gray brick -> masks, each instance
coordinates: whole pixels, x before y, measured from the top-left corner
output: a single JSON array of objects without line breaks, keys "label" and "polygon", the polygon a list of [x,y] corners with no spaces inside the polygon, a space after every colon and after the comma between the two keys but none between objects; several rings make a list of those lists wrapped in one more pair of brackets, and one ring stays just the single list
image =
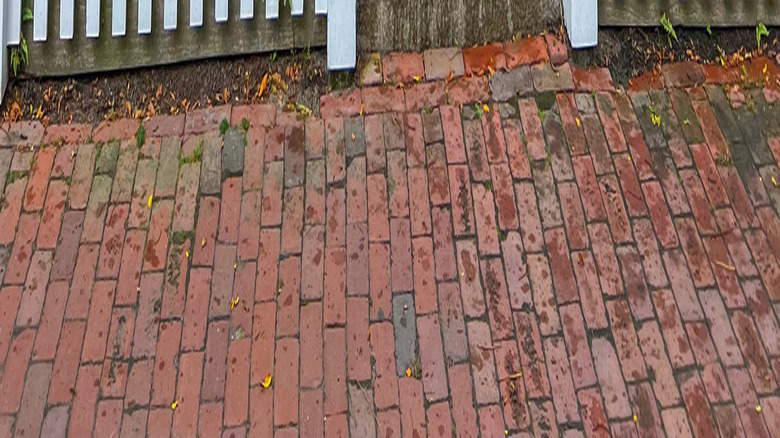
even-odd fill
[{"label": "gray brick", "polygon": [[117,141],[112,141],[101,146],[100,154],[97,158],[96,167],[96,174],[107,173],[113,175],[116,169],[116,165],[119,154],[120,143]]},{"label": "gray brick", "polygon": [[407,367],[409,367],[413,358],[418,358],[416,339],[417,341],[415,307],[411,293],[393,296],[393,319],[395,338],[395,350],[397,375],[405,377]]},{"label": "gray brick", "polygon": [[528,66],[523,66],[517,69],[508,71],[498,71],[490,78],[490,87],[493,99],[499,101],[506,101],[518,95],[525,95],[533,92],[533,82],[530,70]]},{"label": "gray brick", "polygon": [[244,133],[236,128],[231,128],[226,131],[223,139],[222,156],[222,171],[224,176],[241,175],[244,165]]},{"label": "gray brick", "polygon": [[202,194],[218,194],[221,189],[221,137],[211,137],[204,141],[202,160],[202,166],[200,186]]}]

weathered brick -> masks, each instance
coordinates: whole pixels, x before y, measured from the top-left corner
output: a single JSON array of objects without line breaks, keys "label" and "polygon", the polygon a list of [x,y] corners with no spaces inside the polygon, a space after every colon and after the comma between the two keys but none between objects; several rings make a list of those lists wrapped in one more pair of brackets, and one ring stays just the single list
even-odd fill
[{"label": "weathered brick", "polygon": [[680,395],[674,377],[672,367],[664,349],[664,343],[657,324],[653,322],[646,322],[637,332],[647,366],[654,376],[653,383],[653,388],[657,399],[661,406],[666,407],[679,404],[680,400]]},{"label": "weathered brick", "polygon": [[610,301],[606,303],[613,335],[615,339],[615,343],[623,371],[627,381],[631,382],[639,380],[647,375],[645,365],[641,355],[637,341],[636,332],[634,327],[629,309],[628,304],[625,300],[621,300]]},{"label": "weathered brick", "polygon": [[578,411],[577,401],[574,388],[565,346],[563,339],[560,337],[552,337],[544,340],[545,355],[547,360],[547,368],[551,376],[550,381],[554,406],[558,423],[574,422],[580,419]]},{"label": "weathered brick", "polygon": [[464,72],[463,56],[460,48],[444,48],[442,49],[430,49],[423,52],[423,57],[426,79],[430,80],[445,79],[450,77],[450,73],[453,77],[458,77],[463,76]]},{"label": "weathered brick", "polygon": [[279,259],[280,247],[280,231],[277,229],[262,229],[260,232],[258,255],[256,288],[255,293],[255,300],[262,301],[272,300],[277,294],[277,260]]},{"label": "weathered brick", "polygon": [[427,174],[425,168],[408,168],[409,197],[410,217],[412,231],[412,235],[416,236],[431,233],[430,198],[428,192],[428,187]]},{"label": "weathered brick", "polygon": [[534,305],[536,313],[539,318],[539,329],[543,335],[551,335],[560,331],[561,326],[557,311],[555,307],[552,279],[547,258],[541,254],[528,254],[527,259],[530,282],[534,289]]},{"label": "weathered brick", "polygon": [[208,313],[209,286],[211,282],[211,274],[210,269],[192,269],[190,273],[190,277],[187,300],[184,315],[184,323],[182,334],[181,348],[183,351],[203,349],[206,333],[206,324]]},{"label": "weathered brick", "polygon": [[[26,329],[16,336],[11,343],[5,366],[5,371],[0,382],[0,388],[5,396],[0,403],[0,413],[7,414],[14,414],[19,410],[22,400],[25,383],[25,379],[35,336],[35,329]],[[75,352],[76,367],[78,364],[78,352]]]},{"label": "weathered brick", "polygon": [[344,248],[325,248],[325,255],[324,297],[323,299],[325,325],[343,325],[346,321],[346,252]]},{"label": "weathered brick", "polygon": [[708,263],[704,247],[693,222],[690,218],[682,218],[674,220],[678,232],[682,247],[689,265],[694,284],[698,287],[705,287],[714,285],[715,283],[713,275]]},{"label": "weathered brick", "polygon": [[640,259],[640,254],[633,248],[624,246],[616,249],[617,256],[620,262],[623,275],[625,282],[626,295],[633,315],[635,319],[640,320],[649,319],[654,317],[653,310],[643,272]]}]

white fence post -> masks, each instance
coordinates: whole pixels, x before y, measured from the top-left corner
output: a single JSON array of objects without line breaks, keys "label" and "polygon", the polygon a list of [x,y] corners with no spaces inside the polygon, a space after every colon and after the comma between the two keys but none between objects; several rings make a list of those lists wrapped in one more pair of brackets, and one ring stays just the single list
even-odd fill
[{"label": "white fence post", "polygon": [[3,1],[0,5],[0,103],[1,103],[8,80],[9,70],[9,65],[8,61],[9,55],[7,43],[6,26],[6,21],[8,5],[8,2]]}]

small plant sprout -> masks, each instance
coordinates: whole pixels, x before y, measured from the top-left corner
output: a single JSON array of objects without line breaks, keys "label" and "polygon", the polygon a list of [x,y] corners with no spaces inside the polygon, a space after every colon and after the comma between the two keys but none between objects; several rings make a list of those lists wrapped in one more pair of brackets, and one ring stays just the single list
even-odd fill
[{"label": "small plant sprout", "polygon": [[248,131],[250,127],[250,123],[247,118],[243,117],[241,123],[242,128],[244,131]]},{"label": "small plant sprout", "polygon": [[661,24],[666,32],[670,48],[671,46],[671,38],[673,38],[677,43],[678,39],[676,33],[670,20],[667,17],[665,12],[661,19]]},{"label": "small plant sprout", "polygon": [[706,29],[707,32],[709,36],[712,36],[712,33],[710,23],[708,23]]},{"label": "small plant sprout", "polygon": [[220,124],[219,128],[220,132],[220,134],[224,135],[229,128],[230,126],[228,120],[225,118],[224,117]]},{"label": "small plant sprout", "polygon": [[769,33],[765,25],[761,22],[756,26],[756,33],[757,47],[760,52],[761,48],[761,38],[764,36],[768,37]]}]

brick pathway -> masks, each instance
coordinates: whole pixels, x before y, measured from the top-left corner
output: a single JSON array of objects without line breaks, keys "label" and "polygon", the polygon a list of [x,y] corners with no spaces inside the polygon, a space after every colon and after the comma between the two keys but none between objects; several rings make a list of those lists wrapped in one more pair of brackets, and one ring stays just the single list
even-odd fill
[{"label": "brick pathway", "polygon": [[[144,142],[136,121],[122,120],[97,126],[43,127],[36,123],[7,124],[0,140],[0,395],[0,437],[153,437],[482,436],[649,437],[780,436],[780,267],[780,189],[780,95],[775,88],[722,87],[722,81],[778,80],[777,65],[762,58],[751,59],[745,69],[721,69],[680,62],[633,83],[630,92],[615,92],[608,71],[569,69],[563,44],[539,38],[472,49],[370,57],[362,82],[407,82],[407,87],[368,87],[322,97],[322,119],[298,120],[269,106],[224,107],[144,121]],[[233,126],[220,134],[223,119]]]}]

